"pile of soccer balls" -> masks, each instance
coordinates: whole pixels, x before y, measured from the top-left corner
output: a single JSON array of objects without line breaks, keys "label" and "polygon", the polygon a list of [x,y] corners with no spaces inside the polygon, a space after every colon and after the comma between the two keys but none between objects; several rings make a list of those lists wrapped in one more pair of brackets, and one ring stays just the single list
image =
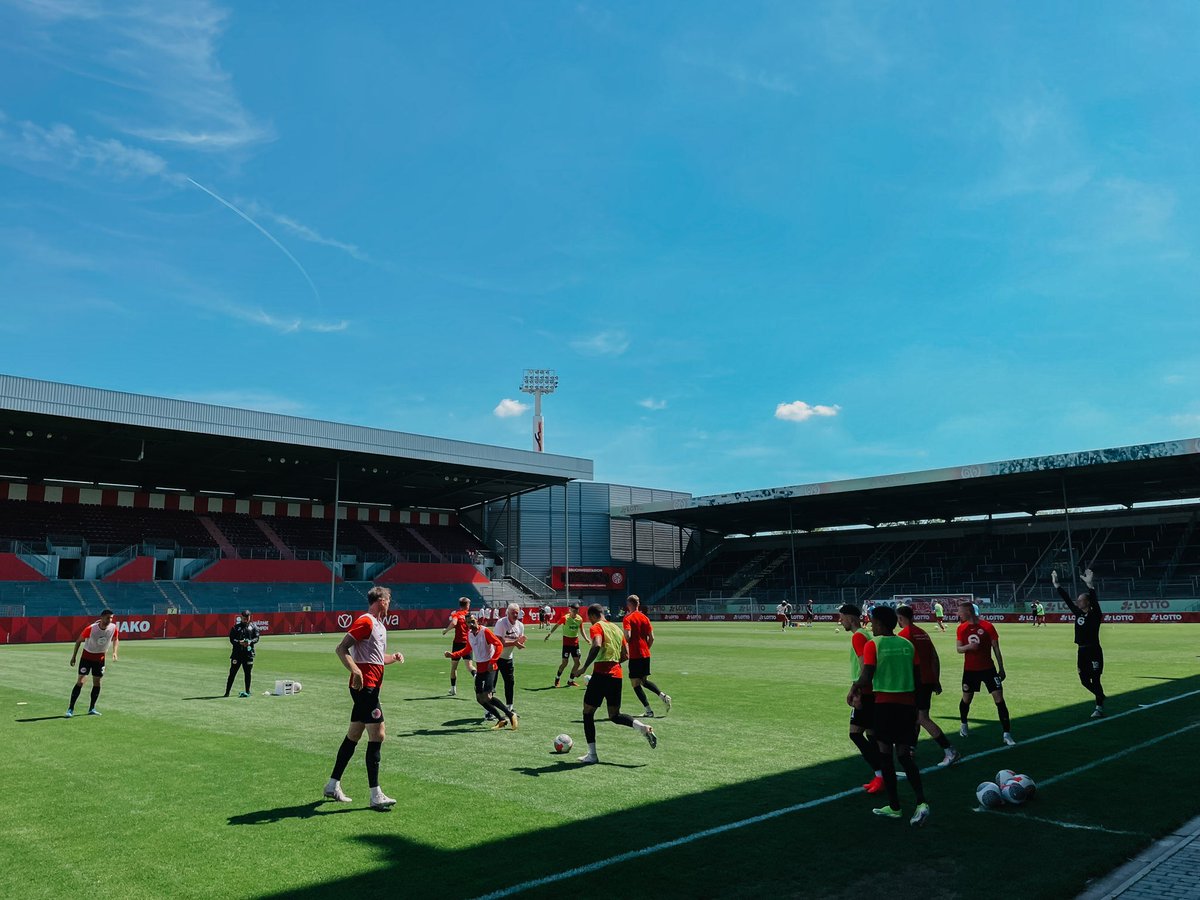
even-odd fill
[{"label": "pile of soccer balls", "polygon": [[998,809],[1006,804],[1019,806],[1036,796],[1037,785],[1029,775],[1015,773],[1011,770],[1006,769],[999,771],[994,782],[985,781],[976,788],[976,798],[983,809]]},{"label": "pile of soccer balls", "polygon": [[554,740],[554,748],[555,752],[560,754],[569,752],[573,746],[573,741],[571,737],[565,733],[557,736]]}]

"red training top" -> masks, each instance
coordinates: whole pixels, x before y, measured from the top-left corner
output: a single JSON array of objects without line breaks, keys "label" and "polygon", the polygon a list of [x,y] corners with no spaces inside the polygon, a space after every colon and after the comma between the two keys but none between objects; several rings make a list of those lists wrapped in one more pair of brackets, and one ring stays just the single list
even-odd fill
[{"label": "red training top", "polygon": [[[863,660],[865,647],[872,643],[870,635],[864,630],[860,630],[852,633],[852,646],[854,653],[860,658],[860,664]],[[874,697],[874,692],[868,688],[864,688],[861,692],[862,697]]]},{"label": "red training top", "polygon": [[980,620],[975,625],[964,621],[958,626],[956,637],[957,643],[971,645],[964,655],[964,671],[985,671],[993,667],[991,647],[999,642],[997,631],[989,621]]},{"label": "red training top", "polygon": [[651,622],[645,614],[639,610],[627,614],[623,621],[624,629],[628,637],[629,655],[631,659],[649,658],[652,654],[648,639],[654,634]]},{"label": "red training top", "polygon": [[937,651],[929,635],[921,628],[914,624],[901,629],[897,635],[908,640],[914,645],[920,665],[920,675],[923,688],[931,686],[939,679],[933,662],[938,659]]}]

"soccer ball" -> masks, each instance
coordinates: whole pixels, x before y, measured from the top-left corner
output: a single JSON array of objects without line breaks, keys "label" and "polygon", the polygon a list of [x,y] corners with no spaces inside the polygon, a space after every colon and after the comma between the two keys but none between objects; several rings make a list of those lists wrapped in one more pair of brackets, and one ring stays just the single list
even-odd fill
[{"label": "soccer ball", "polygon": [[294,692],[299,693],[302,689],[302,684],[298,681],[294,681]]},{"label": "soccer ball", "polygon": [[1036,795],[1037,787],[1035,782],[1030,776],[1023,774],[1018,774],[1013,778],[1013,782],[1019,783],[1025,791],[1025,799],[1030,800]]},{"label": "soccer ball", "polygon": [[1028,794],[1024,786],[1019,780],[1012,779],[1001,788],[1001,794],[1004,801],[1013,805],[1022,805],[1028,798]]},{"label": "soccer ball", "polygon": [[996,784],[992,782],[983,782],[976,788],[976,797],[981,807],[988,809],[993,809],[998,808],[1003,805],[1003,798],[1001,792],[1001,788]]},{"label": "soccer ball", "polygon": [[567,753],[573,748],[573,741],[571,737],[565,733],[557,736],[554,740],[554,749],[556,753]]},{"label": "soccer ball", "polygon": [[1014,771],[1006,769],[998,771],[995,781],[1001,788],[1017,776]]}]

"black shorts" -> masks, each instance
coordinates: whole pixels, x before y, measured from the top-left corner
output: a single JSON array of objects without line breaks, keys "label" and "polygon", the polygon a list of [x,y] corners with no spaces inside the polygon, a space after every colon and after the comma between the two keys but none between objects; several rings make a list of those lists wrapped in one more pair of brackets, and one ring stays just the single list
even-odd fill
[{"label": "black shorts", "polygon": [[98,678],[104,677],[105,669],[105,660],[81,660],[79,664],[78,672],[81,677],[90,674]]},{"label": "black shorts", "polygon": [[859,727],[863,731],[872,730],[874,723],[874,713],[875,705],[874,694],[862,694],[861,699],[861,707],[857,708],[851,707],[850,725]]},{"label": "black shorts", "polygon": [[916,745],[918,736],[917,715],[917,708],[913,705],[894,703],[875,703],[873,735],[877,741],[890,744],[911,747]]},{"label": "black shorts", "polygon": [[915,692],[915,708],[919,711],[928,712],[931,708],[932,697],[934,693],[933,684],[920,686]]},{"label": "black shorts", "polygon": [[1077,667],[1080,675],[1089,675],[1098,676],[1102,674],[1104,665],[1102,648],[1098,645],[1079,646],[1077,652]]},{"label": "black shorts", "polygon": [[242,655],[235,652],[230,658],[231,665],[240,665],[246,667],[251,667],[254,662],[254,658],[251,656]]},{"label": "black shorts", "polygon": [[571,659],[569,658],[580,659],[581,654],[578,643],[571,645],[564,642],[562,649],[562,659]]},{"label": "black shorts", "polygon": [[989,694],[1002,688],[1002,683],[995,668],[991,667],[985,670],[964,671],[963,675],[962,690],[964,694],[973,694],[979,692],[982,686]]},{"label": "black shorts", "polygon": [[477,694],[490,694],[494,692],[498,673],[496,669],[490,669],[488,672],[478,671],[475,676],[475,690]]},{"label": "black shorts", "polygon": [[384,720],[383,712],[379,702],[379,695],[380,687],[364,688],[357,690],[350,688],[350,693],[353,703],[350,721],[359,723],[372,724],[382,724]]},{"label": "black shorts", "polygon": [[621,702],[623,678],[605,674],[593,674],[587,685],[583,701],[585,705],[599,708],[604,705],[619,708]]},{"label": "black shorts", "polygon": [[646,678],[651,674],[650,657],[636,659],[632,658],[628,660],[628,673],[630,678]]},{"label": "black shorts", "polygon": [[[456,653],[464,648],[468,647],[467,642],[455,641],[452,644],[452,652]],[[466,654],[461,658],[467,661],[472,661],[472,653],[470,649],[468,649]]]}]

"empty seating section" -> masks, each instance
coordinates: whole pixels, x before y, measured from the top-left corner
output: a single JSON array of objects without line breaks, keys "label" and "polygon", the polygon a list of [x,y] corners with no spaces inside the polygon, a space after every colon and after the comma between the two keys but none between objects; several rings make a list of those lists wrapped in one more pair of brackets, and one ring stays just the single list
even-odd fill
[{"label": "empty seating section", "polygon": [[788,538],[731,539],[717,556],[683,583],[671,599],[682,600],[741,597],[777,600],[798,590],[800,598],[828,603],[885,598],[896,594],[969,593],[1006,603],[1056,599],[1047,581],[1052,568],[1067,576],[1072,563],[1094,567],[1102,598],[1200,598],[1200,533],[1185,512],[1173,522],[1123,525],[1111,518],[1102,524],[1083,522],[1073,527],[1070,544],[1063,523],[1038,523],[1038,527],[1005,526],[985,528],[956,527],[896,530],[894,535],[856,532],[804,535],[795,541],[795,576]]},{"label": "empty seating section", "polygon": [[20,540],[44,551],[48,540],[82,539],[93,545],[122,548],[146,541],[161,541],[187,547],[215,547],[214,542],[193,513],[145,508],[110,507],[0,500],[0,540]]},{"label": "empty seating section", "polygon": [[251,516],[243,514],[207,514],[242,558],[277,559],[280,554],[264,532],[257,526]]}]

